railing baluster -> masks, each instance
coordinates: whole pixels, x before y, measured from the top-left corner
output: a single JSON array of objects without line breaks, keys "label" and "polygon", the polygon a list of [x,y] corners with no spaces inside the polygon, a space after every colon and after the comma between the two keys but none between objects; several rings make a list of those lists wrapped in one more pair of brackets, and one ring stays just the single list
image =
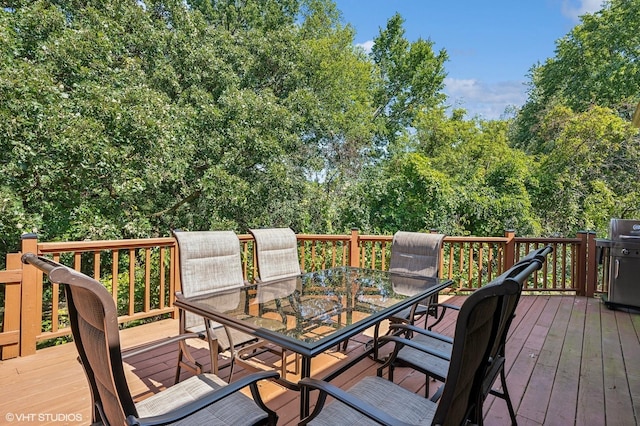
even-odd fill
[{"label": "railing baluster", "polygon": [[[55,333],[59,331],[59,313],[60,305],[59,296],[60,292],[59,283],[51,283],[52,287],[51,315],[51,328],[50,332]],[[59,254],[54,255],[54,260],[59,261]]]},{"label": "railing baluster", "polygon": [[165,307],[165,287],[166,283],[165,268],[165,261],[166,251],[165,247],[160,247],[159,254],[159,296],[158,305],[161,310]]},{"label": "railing baluster", "polygon": [[133,317],[135,310],[135,265],[136,261],[135,256],[135,249],[131,248],[129,251],[129,296],[128,315]]},{"label": "railing baluster", "polygon": [[119,250],[112,250],[112,279],[111,281],[112,285],[112,289],[111,291],[113,299],[117,307],[118,301],[118,285],[119,263],[118,265],[119,259]]},{"label": "railing baluster", "polygon": [[[119,321],[124,322],[165,314],[176,315],[173,303],[179,277],[177,269],[175,241],[172,237],[154,239],[39,243],[26,247],[28,251],[36,251],[60,261],[73,263],[73,269],[93,271],[94,277],[111,285],[111,293],[121,315]],[[607,266],[578,260],[579,254],[587,252],[581,238],[539,238],[515,237],[512,232],[504,237],[485,238],[449,236],[445,238],[440,270],[442,277],[454,279],[457,291],[469,291],[484,285],[504,270],[508,259],[518,259],[527,252],[546,244],[552,244],[555,252],[547,258],[544,266],[527,284],[527,289],[548,292],[570,292],[583,291],[584,285],[577,282],[585,273],[580,274],[579,265],[600,269],[589,276],[597,276],[597,291],[606,291]],[[363,235],[354,229],[350,235],[298,235],[301,264],[304,270],[352,264],[364,267],[387,269],[392,236]],[[36,341],[68,334],[68,327],[64,327],[59,286],[52,282],[51,311],[38,316],[47,321],[51,318],[51,328],[36,335]],[[243,272],[245,279],[252,281],[256,275],[253,241],[249,235],[240,235],[243,255]],[[42,287],[29,274],[31,292],[36,298],[31,302],[37,312],[42,312]],[[123,259],[119,254],[121,249],[128,258],[129,268],[121,273],[119,264]],[[102,252],[111,253],[103,260]],[[169,282],[165,281],[169,273]],[[136,292],[140,298],[136,301]],[[144,289],[135,287],[143,285]]]},{"label": "railing baluster", "polygon": [[145,278],[144,287],[145,285],[144,292],[144,312],[149,312],[151,308],[150,306],[151,304],[151,293],[150,289],[151,285],[151,252],[149,248],[145,248]]}]

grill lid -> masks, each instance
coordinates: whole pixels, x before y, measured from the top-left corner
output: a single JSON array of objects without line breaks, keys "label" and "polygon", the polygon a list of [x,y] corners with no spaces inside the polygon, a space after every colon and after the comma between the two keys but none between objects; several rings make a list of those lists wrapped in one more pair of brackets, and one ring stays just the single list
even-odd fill
[{"label": "grill lid", "polygon": [[640,242],[640,220],[632,219],[611,219],[609,229],[609,239],[614,241],[629,242]]}]

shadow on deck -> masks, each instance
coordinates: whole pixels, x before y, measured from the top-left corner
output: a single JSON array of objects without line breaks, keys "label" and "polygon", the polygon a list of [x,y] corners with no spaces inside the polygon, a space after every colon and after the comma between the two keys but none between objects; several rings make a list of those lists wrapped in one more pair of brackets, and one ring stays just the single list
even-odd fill
[{"label": "shadow on deck", "polygon": [[[556,424],[561,425],[637,425],[640,417],[640,313],[608,310],[598,299],[570,296],[522,296],[507,344],[507,381],[520,425]],[[73,343],[41,350],[36,355],[0,362],[0,424],[42,425],[85,424],[90,422],[90,399],[86,381]],[[149,354],[128,359],[126,363],[129,383],[135,398],[141,399],[171,385],[174,377],[177,354],[175,346],[166,346]],[[268,405],[277,411],[282,425],[293,425],[298,421],[299,404],[297,393],[270,382],[262,382],[259,389]],[[126,348],[176,335],[178,329],[177,320],[167,320],[121,331],[122,345]],[[330,371],[351,355],[359,354],[369,337],[361,335],[350,341],[346,352],[331,351],[313,361],[313,371]],[[366,358],[333,382],[346,387],[366,375],[374,375],[378,364]],[[485,404],[485,425],[509,424],[509,417],[504,401],[490,397]],[[425,376],[408,369],[397,369],[395,382],[415,392],[424,393]],[[455,313],[437,329],[444,334],[453,334]],[[195,352],[202,363],[207,363],[209,353],[201,343],[195,342]],[[448,302],[460,304],[465,298],[457,295]],[[247,373],[237,367],[234,379]],[[228,369],[219,371],[222,378],[227,379]],[[437,382],[430,381],[430,392],[434,392]]]}]

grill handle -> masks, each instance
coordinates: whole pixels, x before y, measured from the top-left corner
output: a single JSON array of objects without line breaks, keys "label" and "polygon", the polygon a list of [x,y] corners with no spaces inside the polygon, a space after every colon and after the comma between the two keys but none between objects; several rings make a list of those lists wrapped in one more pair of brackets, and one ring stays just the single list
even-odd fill
[{"label": "grill handle", "polygon": [[619,269],[620,263],[619,259],[616,259],[615,262],[614,278],[616,278],[617,280],[619,273]]}]

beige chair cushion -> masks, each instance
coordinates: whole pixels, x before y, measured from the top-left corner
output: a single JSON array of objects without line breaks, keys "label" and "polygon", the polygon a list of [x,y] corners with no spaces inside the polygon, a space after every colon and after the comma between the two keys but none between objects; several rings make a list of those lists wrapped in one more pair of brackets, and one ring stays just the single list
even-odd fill
[{"label": "beige chair cushion", "polygon": [[[136,404],[139,416],[146,417],[164,414],[185,404],[195,401],[212,392],[227,385],[223,380],[212,374],[202,374],[190,378],[179,383]],[[251,399],[239,392],[236,393],[218,402],[211,405],[182,421],[174,424],[181,425],[224,425],[235,426],[241,424],[253,424],[267,417],[265,412],[260,409]]]}]

